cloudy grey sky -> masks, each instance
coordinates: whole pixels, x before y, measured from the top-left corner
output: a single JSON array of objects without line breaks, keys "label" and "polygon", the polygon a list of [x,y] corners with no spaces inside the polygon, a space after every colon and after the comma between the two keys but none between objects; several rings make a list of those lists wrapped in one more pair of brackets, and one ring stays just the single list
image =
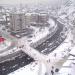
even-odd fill
[{"label": "cloudy grey sky", "polygon": [[33,3],[44,2],[44,3],[47,2],[45,3],[50,2],[55,2],[60,0],[0,0],[0,4],[15,4],[24,3],[22,4],[29,3]]},{"label": "cloudy grey sky", "polygon": [[43,1],[44,2],[49,0],[0,0],[0,4],[13,4],[26,3],[35,3],[39,1]]},{"label": "cloudy grey sky", "polygon": [[[35,4],[40,3],[50,4],[50,3],[55,6],[55,3],[60,4],[61,4],[62,1],[66,1],[64,0],[0,0],[0,4],[21,4],[19,3],[26,4],[31,3]],[[75,0],[73,0],[74,1],[75,3]]]}]

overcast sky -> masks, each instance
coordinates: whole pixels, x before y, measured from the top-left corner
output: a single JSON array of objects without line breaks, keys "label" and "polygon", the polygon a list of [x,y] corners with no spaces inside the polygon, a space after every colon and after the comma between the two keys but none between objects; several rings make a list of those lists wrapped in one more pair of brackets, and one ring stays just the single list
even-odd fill
[{"label": "overcast sky", "polygon": [[26,3],[35,3],[39,1],[43,1],[44,2],[49,0],[0,0],[0,4],[13,4]]},{"label": "overcast sky", "polygon": [[[19,3],[26,4],[31,3],[35,4],[39,3],[43,3],[48,4],[46,3],[50,4],[50,3],[55,5],[55,3],[59,4],[58,3],[60,4],[63,0],[0,0],[0,4],[21,4]],[[74,1],[75,1],[75,0],[72,0]],[[64,0],[64,1],[65,1],[66,0]]]},{"label": "overcast sky", "polygon": [[57,0],[0,0],[0,4],[17,4],[24,3],[22,4],[29,3],[39,3],[37,2],[41,3],[39,2],[45,2],[43,3],[51,1],[49,2],[52,2],[59,1]]}]

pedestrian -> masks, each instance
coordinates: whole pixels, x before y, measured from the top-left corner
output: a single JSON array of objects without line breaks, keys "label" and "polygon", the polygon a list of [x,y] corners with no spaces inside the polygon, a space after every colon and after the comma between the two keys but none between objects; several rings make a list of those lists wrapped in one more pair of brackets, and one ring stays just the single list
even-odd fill
[{"label": "pedestrian", "polygon": [[54,75],[54,71],[52,70],[51,69],[51,74]]},{"label": "pedestrian", "polygon": [[55,58],[56,57],[56,53],[54,53]]},{"label": "pedestrian", "polygon": [[52,66],[51,74],[54,75],[54,71],[52,70],[54,70],[54,66]]}]

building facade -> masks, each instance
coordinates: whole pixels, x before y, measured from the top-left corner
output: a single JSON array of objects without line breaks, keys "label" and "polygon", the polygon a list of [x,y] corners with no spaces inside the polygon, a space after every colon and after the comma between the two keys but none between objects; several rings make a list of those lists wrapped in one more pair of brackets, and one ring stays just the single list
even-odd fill
[{"label": "building facade", "polygon": [[25,14],[21,13],[17,14],[18,13],[14,14],[10,14],[10,28],[12,33],[18,33],[23,32],[26,27],[25,22]]},{"label": "building facade", "polygon": [[47,22],[49,18],[48,14],[40,13],[42,14],[38,13],[13,13],[15,14],[10,14],[10,27],[11,33],[19,33],[24,32],[25,29],[31,25],[35,25],[39,26],[43,25],[42,26],[46,24],[47,24]]},{"label": "building facade", "polygon": [[49,19],[49,15],[44,13],[32,13],[31,16],[31,23],[33,26],[33,24],[41,26],[39,25],[45,25]]}]

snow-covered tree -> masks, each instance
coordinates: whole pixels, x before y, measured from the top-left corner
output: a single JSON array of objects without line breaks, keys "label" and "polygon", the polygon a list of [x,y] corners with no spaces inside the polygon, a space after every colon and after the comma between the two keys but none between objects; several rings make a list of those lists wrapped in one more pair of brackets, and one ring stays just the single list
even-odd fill
[{"label": "snow-covered tree", "polygon": [[66,7],[68,7],[72,5],[73,4],[72,0],[63,0],[63,5]]}]

